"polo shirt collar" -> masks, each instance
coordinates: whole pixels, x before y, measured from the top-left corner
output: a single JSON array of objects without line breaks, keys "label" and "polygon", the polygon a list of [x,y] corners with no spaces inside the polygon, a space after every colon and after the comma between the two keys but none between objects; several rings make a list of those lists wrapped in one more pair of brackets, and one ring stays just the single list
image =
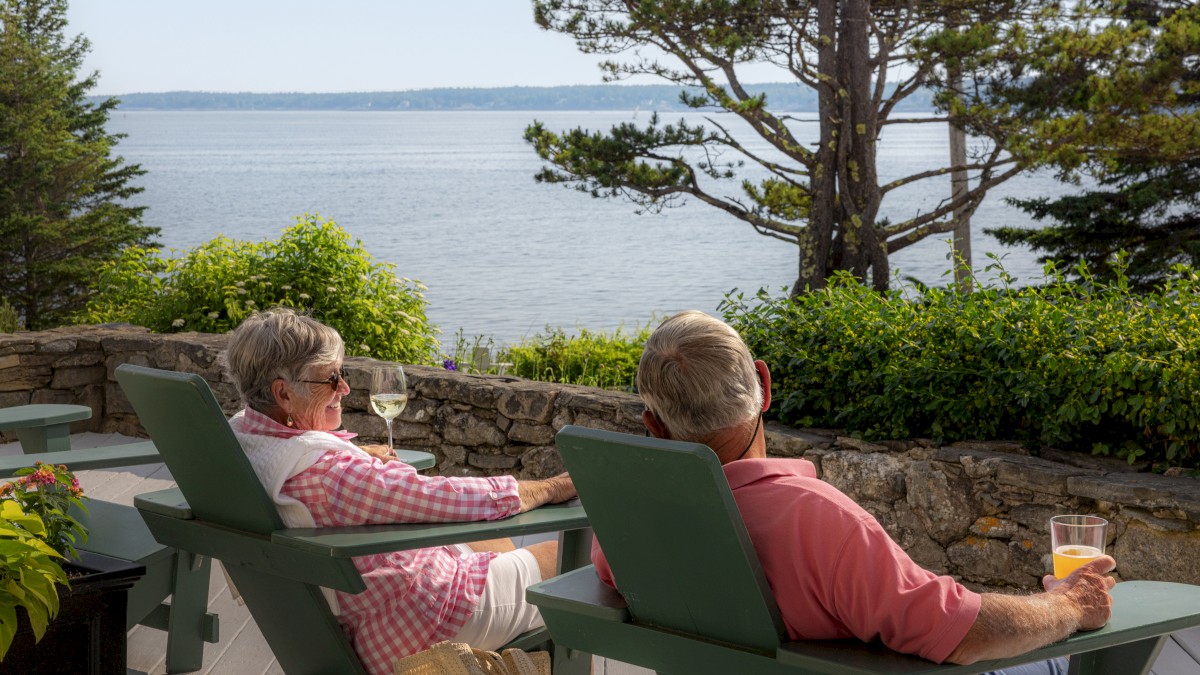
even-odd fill
[{"label": "polo shirt collar", "polygon": [[802,459],[780,458],[754,458],[733,461],[722,466],[731,489],[735,490],[760,480],[781,477],[792,477],[817,478],[815,466],[812,462]]}]

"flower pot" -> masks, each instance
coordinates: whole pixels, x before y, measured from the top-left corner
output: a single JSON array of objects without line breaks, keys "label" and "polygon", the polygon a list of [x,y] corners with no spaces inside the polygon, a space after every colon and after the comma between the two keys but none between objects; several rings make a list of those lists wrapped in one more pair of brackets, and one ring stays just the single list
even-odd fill
[{"label": "flower pot", "polygon": [[[0,664],[0,674],[42,674],[61,673],[101,675],[126,675],[126,610],[128,589],[146,573],[143,565],[80,550],[80,559],[63,566],[72,576],[70,589],[59,586],[60,608],[57,617],[50,623],[42,640],[35,644],[23,610],[18,612],[22,623],[9,651]],[[74,576],[73,570],[83,576]]]}]

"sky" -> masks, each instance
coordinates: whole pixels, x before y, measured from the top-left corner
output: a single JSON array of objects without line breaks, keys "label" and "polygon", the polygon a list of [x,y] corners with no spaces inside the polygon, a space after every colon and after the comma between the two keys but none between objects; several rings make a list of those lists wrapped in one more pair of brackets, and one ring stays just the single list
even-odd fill
[{"label": "sky", "polygon": [[602,83],[598,55],[582,55],[568,36],[541,30],[533,21],[531,0],[69,0],[67,35],[84,34],[93,46],[82,72],[101,71],[95,95],[190,90],[232,92],[322,92],[385,91],[447,87],[545,86]]}]

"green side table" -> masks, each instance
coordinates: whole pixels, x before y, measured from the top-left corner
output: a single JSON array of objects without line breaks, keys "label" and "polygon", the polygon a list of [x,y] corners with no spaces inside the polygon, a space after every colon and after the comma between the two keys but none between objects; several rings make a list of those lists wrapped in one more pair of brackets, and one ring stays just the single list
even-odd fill
[{"label": "green side table", "polygon": [[0,431],[15,430],[25,454],[65,451],[70,449],[70,422],[91,419],[92,410],[86,406],[63,404],[31,404],[0,409]]}]

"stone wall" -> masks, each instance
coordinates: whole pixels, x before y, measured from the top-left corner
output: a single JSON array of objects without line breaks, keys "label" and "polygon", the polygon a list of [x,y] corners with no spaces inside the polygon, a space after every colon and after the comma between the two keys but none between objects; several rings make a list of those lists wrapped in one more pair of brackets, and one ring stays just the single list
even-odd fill
[{"label": "stone wall", "polygon": [[[1047,520],[1057,513],[1094,513],[1110,519],[1110,552],[1118,559],[1121,578],[1174,580],[1200,585],[1200,479],[1149,474],[1120,461],[1049,451],[1034,458],[1018,443],[958,443],[942,447],[924,440],[870,443],[820,430],[796,430],[767,424],[768,451],[775,456],[807,458],[817,466],[819,474],[868,509],[917,562],[935,571],[956,575],[975,588],[1036,587],[1049,562]],[[494,375],[466,375],[431,367],[407,366],[411,401],[393,426],[397,445],[434,452],[442,475],[512,474],[522,478],[546,477],[563,470],[552,440],[556,430],[570,424],[642,434],[640,400],[629,394]],[[235,390],[221,369],[225,336],[188,333],[157,336],[128,325],[0,334],[0,407],[36,402],[75,403],[91,406],[95,416],[74,429],[143,435],[136,418],[112,375],[119,364],[128,363],[198,373],[207,379],[227,414],[239,409]],[[343,399],[345,428],[372,442],[386,439],[385,423],[368,411],[367,390],[371,358],[347,358],[351,394]]]}]

